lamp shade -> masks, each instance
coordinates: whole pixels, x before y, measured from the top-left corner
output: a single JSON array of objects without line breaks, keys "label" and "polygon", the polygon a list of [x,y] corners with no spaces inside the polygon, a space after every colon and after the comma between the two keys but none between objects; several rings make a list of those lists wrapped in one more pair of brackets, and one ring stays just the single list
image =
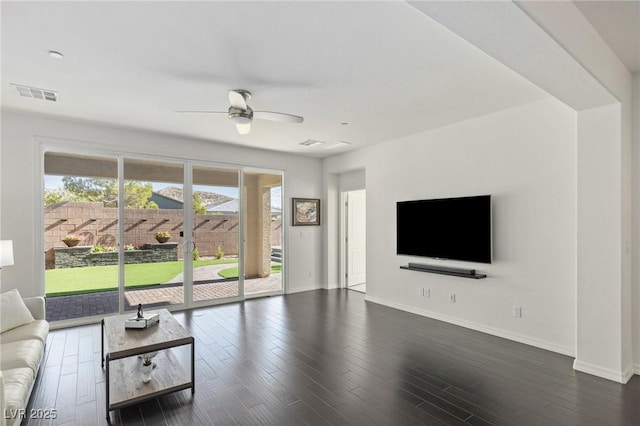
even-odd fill
[{"label": "lamp shade", "polygon": [[12,240],[0,240],[0,268],[5,266],[14,265],[13,248]]}]

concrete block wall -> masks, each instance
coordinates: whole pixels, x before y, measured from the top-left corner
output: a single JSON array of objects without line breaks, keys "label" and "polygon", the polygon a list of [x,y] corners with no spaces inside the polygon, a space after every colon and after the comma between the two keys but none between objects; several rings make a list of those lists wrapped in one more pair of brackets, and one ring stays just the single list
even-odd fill
[{"label": "concrete block wall", "polygon": [[[62,241],[70,233],[81,237],[80,246],[92,246],[96,245],[117,246],[118,240],[118,224],[117,209],[104,207],[102,202],[64,202],[45,207],[44,238],[47,268],[55,267],[55,247],[66,247]],[[183,230],[183,211],[174,209],[125,209],[124,227],[125,231],[124,245],[142,246],[156,243],[154,236],[155,232],[168,231],[171,235],[170,242],[177,243],[177,252],[180,260],[183,256],[182,238],[179,233]],[[235,214],[194,214],[194,240],[200,256],[210,257],[215,256],[219,246],[226,256],[238,256],[239,217]],[[281,246],[282,223],[279,219],[271,222],[271,246]]]}]

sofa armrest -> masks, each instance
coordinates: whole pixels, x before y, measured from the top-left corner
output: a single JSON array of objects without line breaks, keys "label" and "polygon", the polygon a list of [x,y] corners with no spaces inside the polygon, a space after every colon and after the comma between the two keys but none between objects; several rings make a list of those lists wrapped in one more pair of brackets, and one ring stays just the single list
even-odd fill
[{"label": "sofa armrest", "polygon": [[35,320],[44,320],[46,315],[46,311],[45,298],[41,296],[37,297],[32,297],[22,298],[25,304],[31,313]]}]

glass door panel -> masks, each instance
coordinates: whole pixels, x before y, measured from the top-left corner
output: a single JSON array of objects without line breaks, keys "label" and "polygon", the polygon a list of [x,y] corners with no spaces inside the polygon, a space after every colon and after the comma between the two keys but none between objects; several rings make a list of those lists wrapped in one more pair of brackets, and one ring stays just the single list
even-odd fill
[{"label": "glass door panel", "polygon": [[123,248],[124,260],[124,311],[135,310],[140,303],[146,308],[172,305],[184,304],[184,250],[182,233],[183,229],[184,179],[183,163],[175,163],[136,159],[124,159],[124,215],[123,220],[124,242]]},{"label": "glass door panel", "polygon": [[245,223],[245,252],[244,289],[245,296],[253,296],[281,292],[283,287],[282,274],[283,261],[282,250],[282,203],[281,199],[282,187],[282,174],[275,174],[245,171],[244,175]]},{"label": "glass door panel", "polygon": [[118,208],[118,164],[116,158],[51,152],[45,152],[44,157],[44,207],[45,293],[47,297],[47,321],[56,321],[101,315],[118,312]]},{"label": "glass door panel", "polygon": [[193,302],[199,302],[241,297],[238,275],[239,265],[239,169],[193,165],[193,212],[192,220],[194,232],[193,261]]}]

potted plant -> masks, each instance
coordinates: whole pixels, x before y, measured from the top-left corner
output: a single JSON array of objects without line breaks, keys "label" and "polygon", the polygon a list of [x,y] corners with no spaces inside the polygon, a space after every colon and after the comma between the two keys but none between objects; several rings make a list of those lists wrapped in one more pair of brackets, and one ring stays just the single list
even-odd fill
[{"label": "potted plant", "polygon": [[153,357],[148,354],[147,354],[143,356],[143,362],[141,368],[143,383],[149,383],[151,380],[151,374],[155,366],[151,359]]},{"label": "potted plant", "polygon": [[72,234],[68,234],[64,239],[61,240],[69,247],[73,247],[77,245],[81,240],[82,239],[80,236]]},{"label": "potted plant", "polygon": [[170,233],[167,231],[159,231],[161,232],[156,232],[154,236],[156,240],[160,243],[164,243],[170,240]]}]

